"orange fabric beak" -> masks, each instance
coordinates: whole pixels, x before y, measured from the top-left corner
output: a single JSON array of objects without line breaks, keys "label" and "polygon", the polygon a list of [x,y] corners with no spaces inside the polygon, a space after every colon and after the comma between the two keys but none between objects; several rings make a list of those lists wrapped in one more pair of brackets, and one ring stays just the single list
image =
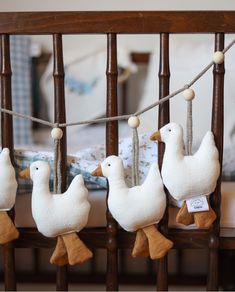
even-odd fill
[{"label": "orange fabric beak", "polygon": [[30,168],[29,167],[19,172],[19,176],[22,178],[26,179],[30,179]]},{"label": "orange fabric beak", "polygon": [[101,165],[100,165],[90,174],[93,176],[103,176]]},{"label": "orange fabric beak", "polygon": [[156,132],[155,132],[151,135],[150,140],[155,141],[161,141],[161,137],[160,130]]}]

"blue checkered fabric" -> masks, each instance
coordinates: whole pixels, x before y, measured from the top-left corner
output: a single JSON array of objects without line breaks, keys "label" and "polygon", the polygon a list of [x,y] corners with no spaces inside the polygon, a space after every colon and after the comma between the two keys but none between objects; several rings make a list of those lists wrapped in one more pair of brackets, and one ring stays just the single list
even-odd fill
[{"label": "blue checkered fabric", "polygon": [[[10,36],[10,54],[11,58],[12,80],[12,106],[14,111],[28,115],[32,115],[31,78],[31,68],[30,45],[30,38],[26,36]],[[14,133],[14,145],[23,145],[32,144],[32,122],[21,118],[13,117]]]}]

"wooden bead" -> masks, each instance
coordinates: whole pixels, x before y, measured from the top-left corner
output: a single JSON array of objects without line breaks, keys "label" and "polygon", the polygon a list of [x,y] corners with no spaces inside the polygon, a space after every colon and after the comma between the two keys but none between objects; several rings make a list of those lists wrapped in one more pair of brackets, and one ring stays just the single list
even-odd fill
[{"label": "wooden bead", "polygon": [[214,63],[218,64],[222,64],[224,61],[224,53],[220,51],[218,51],[214,53],[213,58]]},{"label": "wooden bead", "polygon": [[128,123],[129,127],[133,128],[137,128],[140,124],[140,121],[138,117],[136,116],[132,116],[128,119]]},{"label": "wooden bead", "polygon": [[194,99],[195,95],[195,93],[193,89],[190,88],[185,90],[184,89],[183,94],[184,98],[186,101],[190,101]]},{"label": "wooden bead", "polygon": [[53,128],[51,132],[51,136],[54,140],[61,139],[63,135],[63,131],[59,128]]}]

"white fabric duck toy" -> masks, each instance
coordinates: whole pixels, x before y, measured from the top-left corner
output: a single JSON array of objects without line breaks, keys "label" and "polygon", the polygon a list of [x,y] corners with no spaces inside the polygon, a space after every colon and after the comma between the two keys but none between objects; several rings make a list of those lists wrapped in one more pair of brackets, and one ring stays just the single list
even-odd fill
[{"label": "white fabric duck toy", "polygon": [[62,194],[51,194],[49,189],[50,167],[48,163],[43,161],[37,161],[32,163],[29,169],[26,169],[20,172],[20,177],[27,178],[30,176],[33,182],[32,201],[32,214],[38,229],[41,233],[47,237],[57,237],[57,246],[50,260],[51,263],[59,265],[71,264],[72,265],[83,262],[90,258],[92,255],[91,251],[85,246],[76,233],[82,230],[86,226],[90,209],[90,204],[88,201],[88,192],[84,184],[83,176],[79,175],[75,176],[66,192]]},{"label": "white fabric duck toy", "polygon": [[[151,136],[151,140],[156,140],[164,142],[166,145],[161,172],[164,183],[173,198],[179,201],[185,200],[200,195],[210,195],[215,189],[220,172],[219,154],[215,144],[213,133],[210,131],[206,133],[197,152],[193,155],[185,156],[184,152],[183,131],[182,127],[175,123],[169,123],[156,132]],[[190,213],[188,213],[185,201],[176,218],[177,222],[187,225],[195,222],[198,228],[206,228],[210,226],[216,218],[216,214],[209,205],[209,211]]]},{"label": "white fabric duck toy", "polygon": [[12,165],[10,157],[10,152],[8,148],[3,148],[0,155],[0,244],[4,244],[13,240],[19,237],[19,233],[8,215],[6,211],[12,209],[15,203],[16,194],[17,188],[17,184],[14,167]]},{"label": "white fabric duck toy", "polygon": [[130,232],[137,231],[136,241],[132,253],[133,256],[146,256],[150,255],[151,259],[155,259],[163,257],[173,245],[171,241],[167,239],[156,229],[155,224],[159,222],[163,216],[166,205],[166,198],[157,163],[152,165],[146,178],[142,185],[129,188],[127,186],[124,179],[124,169],[122,159],[116,156],[108,156],[92,174],[95,176],[104,176],[108,178],[109,186],[108,206],[112,215],[122,228]]}]

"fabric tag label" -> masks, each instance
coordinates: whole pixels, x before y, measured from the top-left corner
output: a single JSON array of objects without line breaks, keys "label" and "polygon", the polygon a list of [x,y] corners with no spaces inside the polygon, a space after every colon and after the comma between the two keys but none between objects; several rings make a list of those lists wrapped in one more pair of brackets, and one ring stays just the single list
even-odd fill
[{"label": "fabric tag label", "polygon": [[208,211],[209,209],[209,207],[206,196],[202,195],[200,195],[186,200],[187,208],[189,213],[204,211]]}]

